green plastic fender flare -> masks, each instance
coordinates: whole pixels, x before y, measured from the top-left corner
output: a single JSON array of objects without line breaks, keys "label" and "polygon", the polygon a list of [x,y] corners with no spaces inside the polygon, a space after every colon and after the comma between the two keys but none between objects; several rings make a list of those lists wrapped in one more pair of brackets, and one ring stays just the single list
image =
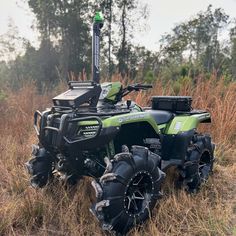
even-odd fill
[{"label": "green plastic fender flare", "polygon": [[185,115],[180,116],[176,116],[170,123],[167,127],[165,131],[165,134],[177,134],[180,132],[185,132],[194,129],[196,129],[199,124],[200,123],[210,119],[210,114],[208,113],[204,113],[200,114],[197,114],[189,116]]}]

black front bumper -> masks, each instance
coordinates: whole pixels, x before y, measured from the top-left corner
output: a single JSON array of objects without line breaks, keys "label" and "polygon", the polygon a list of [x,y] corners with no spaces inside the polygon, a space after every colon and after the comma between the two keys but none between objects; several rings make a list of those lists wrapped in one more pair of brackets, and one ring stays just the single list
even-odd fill
[{"label": "black front bumper", "polygon": [[[110,127],[104,128],[102,124],[102,120],[98,116],[78,117],[75,118],[73,114],[63,114],[60,116],[51,114],[49,110],[42,113],[36,111],[34,115],[34,127],[38,136],[40,143],[48,150],[52,149],[56,151],[60,151],[65,149],[73,149],[78,148],[81,150],[90,150],[95,148],[102,147],[113,139],[119,131],[119,127]],[[84,121],[94,121],[96,124],[96,129],[93,134],[89,137],[82,136],[76,135],[79,128],[78,123]]]}]

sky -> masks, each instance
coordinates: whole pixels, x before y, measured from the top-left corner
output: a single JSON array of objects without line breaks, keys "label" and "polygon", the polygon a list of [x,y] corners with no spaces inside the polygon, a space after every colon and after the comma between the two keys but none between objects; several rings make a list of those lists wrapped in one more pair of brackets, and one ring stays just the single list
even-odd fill
[{"label": "sky", "polygon": [[236,18],[236,0],[141,0],[149,5],[150,14],[147,23],[149,29],[145,32],[140,34],[139,38],[136,37],[136,41],[144,45],[148,48],[154,50],[158,50],[158,42],[163,34],[171,32],[172,28],[179,23],[189,19],[190,18],[195,15],[200,11],[205,11],[210,4],[212,4],[214,8],[219,8],[219,7],[223,8],[228,15],[233,18]]},{"label": "sky", "polygon": [[[208,5],[212,4],[214,8],[220,7],[224,9],[226,13],[230,15],[232,18],[236,17],[236,0],[167,0],[140,0],[144,3],[147,3],[149,6],[149,10],[150,14],[146,24],[147,26],[145,32],[141,33],[136,33],[134,36],[134,42],[137,44],[143,45],[149,49],[154,50],[158,50],[158,42],[163,34],[167,32],[170,32],[173,27],[177,24],[188,19],[196,14],[200,11],[205,11]],[[28,7],[26,3],[21,0],[0,0],[0,35],[6,33],[8,25],[9,19],[12,19],[15,24],[19,29],[20,35],[31,41],[34,46],[37,46],[38,39],[39,35],[32,25],[36,26],[35,25],[36,20],[33,14]]]},{"label": "sky", "polygon": [[28,5],[21,0],[0,0],[0,35],[6,33],[8,29],[9,20],[12,19],[14,24],[15,25],[16,25],[19,31],[20,35],[24,37],[29,40],[35,45],[37,44],[39,34],[34,30],[32,28],[33,23],[35,25],[36,20],[33,13],[32,13],[28,7]]}]

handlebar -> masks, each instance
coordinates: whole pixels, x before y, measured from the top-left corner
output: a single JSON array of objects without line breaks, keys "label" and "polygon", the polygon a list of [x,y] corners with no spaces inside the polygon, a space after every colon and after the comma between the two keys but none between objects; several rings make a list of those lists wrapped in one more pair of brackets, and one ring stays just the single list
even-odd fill
[{"label": "handlebar", "polygon": [[115,93],[110,95],[109,98],[114,96],[116,97],[113,103],[113,104],[117,103],[122,100],[123,96],[124,97],[133,91],[147,90],[148,89],[153,88],[153,86],[149,84],[135,84],[131,85],[126,86],[128,87],[123,88],[119,91]]},{"label": "handlebar", "polygon": [[132,84],[134,85],[129,85],[125,88],[121,90],[121,91],[117,93],[117,98],[116,102],[121,101],[122,97],[124,97],[133,91],[147,90],[148,89],[152,88],[153,86],[149,84]]},{"label": "handlebar", "polygon": [[129,85],[127,88],[128,91],[133,91],[146,90],[152,88],[153,86],[149,84],[135,84],[133,85]]}]

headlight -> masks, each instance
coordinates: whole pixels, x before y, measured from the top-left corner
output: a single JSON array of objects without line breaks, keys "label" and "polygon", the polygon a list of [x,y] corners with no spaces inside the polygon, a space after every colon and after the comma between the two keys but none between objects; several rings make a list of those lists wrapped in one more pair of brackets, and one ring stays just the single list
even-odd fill
[{"label": "headlight", "polygon": [[85,126],[81,126],[77,132],[77,135],[80,137],[86,137],[84,138],[92,137],[96,135],[99,128],[99,126],[97,125],[89,125]]}]

